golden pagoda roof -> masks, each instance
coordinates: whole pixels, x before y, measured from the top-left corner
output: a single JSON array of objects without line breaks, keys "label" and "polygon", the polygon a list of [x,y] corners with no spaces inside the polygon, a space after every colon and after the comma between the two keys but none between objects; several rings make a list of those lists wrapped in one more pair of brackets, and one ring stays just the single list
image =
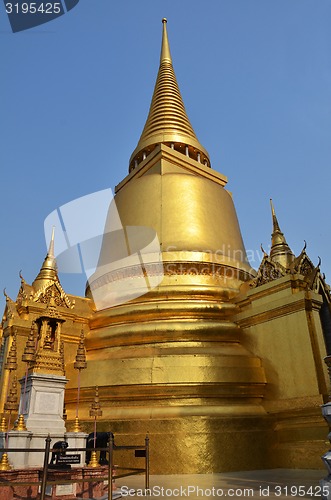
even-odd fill
[{"label": "golden pagoda roof", "polygon": [[187,115],[177,81],[173,67],[166,26],[167,20],[163,19],[163,31],[161,51],[160,64],[149,112],[145,125],[137,146],[130,158],[130,171],[136,167],[140,162],[144,160],[157,144],[164,143],[210,167],[209,155],[198,140]]}]

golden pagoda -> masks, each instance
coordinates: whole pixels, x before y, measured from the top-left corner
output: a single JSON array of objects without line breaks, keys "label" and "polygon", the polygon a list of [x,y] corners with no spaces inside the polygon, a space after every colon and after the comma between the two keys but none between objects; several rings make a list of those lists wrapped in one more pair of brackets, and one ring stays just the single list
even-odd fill
[{"label": "golden pagoda", "polygon": [[[319,407],[328,400],[329,376],[323,358],[331,353],[331,330],[330,291],[318,266],[314,266],[304,249],[298,257],[293,254],[281,230],[272,204],[272,236],[270,256],[266,252],[257,273],[248,262],[232,197],[226,189],[227,178],[212,168],[208,153],[198,140],[187,115],[173,68],[167,33],[167,23],[164,18],[160,64],[148,117],[141,136],[129,162],[129,173],[117,187],[109,210],[97,269],[89,279],[85,298],[67,295],[60,285],[52,246],[36,279],[30,286],[23,279],[16,302],[8,298],[3,321],[4,348],[7,353],[16,327],[18,347],[23,352],[33,321],[53,315],[61,325],[61,339],[64,343],[65,373],[69,381],[66,391],[68,421],[75,422],[77,395],[76,355],[82,328],[84,329],[87,366],[80,374],[79,419],[85,430],[93,430],[89,412],[97,387],[103,415],[98,419],[98,430],[112,431],[120,444],[142,441],[148,432],[150,440],[151,473],[199,473],[294,467],[313,468],[322,467],[320,457],[325,450],[326,427]],[[123,226],[114,228],[114,212]],[[5,370],[1,382],[6,383]]]}]

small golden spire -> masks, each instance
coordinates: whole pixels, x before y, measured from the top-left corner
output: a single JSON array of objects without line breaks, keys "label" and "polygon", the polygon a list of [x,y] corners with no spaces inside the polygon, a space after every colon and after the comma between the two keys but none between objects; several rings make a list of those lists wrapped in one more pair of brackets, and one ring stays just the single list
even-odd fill
[{"label": "small golden spire", "polygon": [[162,21],[163,25],[163,30],[159,70],[147,120],[137,146],[130,158],[130,171],[146,157],[154,148],[158,144],[165,144],[170,146],[184,154],[210,167],[209,155],[200,143],[197,138],[187,115],[173,68],[167,31],[167,21],[164,17]]},{"label": "small golden spire", "polygon": [[55,230],[53,225],[51,238],[47,254],[44,261],[39,273],[32,284],[35,291],[39,290],[42,286],[46,284],[50,281],[58,282],[57,266],[55,257],[54,252],[54,244]]},{"label": "small golden spire", "polygon": [[75,417],[74,425],[72,429],[72,432],[77,433],[81,433],[82,431],[81,424],[80,426],[79,418],[77,417]]},{"label": "small golden spire", "polygon": [[271,237],[271,244],[270,257],[273,262],[277,262],[282,265],[285,269],[289,269],[289,268],[295,257],[289,246],[286,241],[284,234],[281,232],[279,224],[276,215],[272,199],[270,199],[271,210],[272,214],[273,230]]},{"label": "small golden spire", "polygon": [[27,431],[27,429],[25,423],[24,415],[22,414],[20,414],[18,419],[14,427],[14,430],[19,431]]},{"label": "small golden spire", "polygon": [[0,463],[0,471],[7,471],[12,469],[12,468],[9,462],[7,453],[4,453],[2,456]]},{"label": "small golden spire", "polygon": [[99,467],[99,463],[97,458],[97,454],[96,451],[92,451],[90,461],[88,465],[89,468],[94,468]]}]

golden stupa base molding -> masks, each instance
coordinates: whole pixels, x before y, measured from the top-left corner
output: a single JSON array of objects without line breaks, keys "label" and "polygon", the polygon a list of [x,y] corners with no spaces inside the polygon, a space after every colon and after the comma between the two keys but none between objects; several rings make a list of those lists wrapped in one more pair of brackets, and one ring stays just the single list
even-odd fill
[{"label": "golden stupa base molding", "polygon": [[[114,433],[116,441],[122,445],[131,445],[133,437],[138,443],[144,439],[147,431],[150,439],[150,474],[187,474],[194,470],[199,474],[245,470],[256,470],[278,468],[292,468],[323,469],[321,458],[327,450],[325,424],[318,408],[310,409],[298,412],[297,416],[290,415],[285,417],[279,416],[257,415],[253,417],[248,415],[224,416],[210,416],[204,415],[178,416],[181,410],[177,408],[177,417],[165,418],[134,418],[133,413],[129,419],[98,419],[98,430],[106,433],[110,430]],[[137,467],[136,459],[119,450],[116,455],[118,462],[125,462],[128,467]],[[92,433],[94,424],[89,420],[82,420],[86,429]],[[175,452],[176,461],[172,460]],[[247,450],[255,450],[248,454]]]}]

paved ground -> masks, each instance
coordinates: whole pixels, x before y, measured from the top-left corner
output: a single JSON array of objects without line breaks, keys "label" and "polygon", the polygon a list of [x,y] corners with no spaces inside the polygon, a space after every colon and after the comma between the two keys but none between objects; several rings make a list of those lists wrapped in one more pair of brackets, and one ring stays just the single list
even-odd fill
[{"label": "paved ground", "polygon": [[[270,470],[198,475],[181,475],[151,476],[149,497],[158,500],[174,499],[180,497],[186,497],[192,500],[203,500],[224,497],[241,498],[239,497],[280,499],[303,498],[321,498],[321,487],[319,482],[328,474],[322,470],[295,470],[276,469]],[[133,476],[117,480],[118,492],[122,492],[122,498],[127,500],[140,498],[145,496],[144,476]]]}]

